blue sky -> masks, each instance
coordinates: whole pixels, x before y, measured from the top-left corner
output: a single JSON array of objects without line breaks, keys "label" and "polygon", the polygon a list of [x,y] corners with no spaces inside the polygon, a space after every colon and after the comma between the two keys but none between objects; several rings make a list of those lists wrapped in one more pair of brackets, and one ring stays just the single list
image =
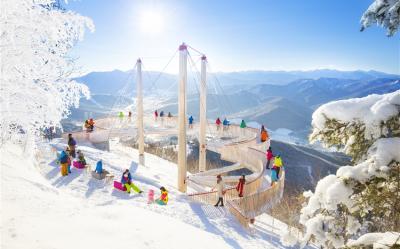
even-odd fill
[{"label": "blue sky", "polygon": [[[390,38],[386,37],[385,30],[379,27],[372,27],[360,33],[360,17],[373,0],[261,0],[257,1],[225,0],[96,0],[71,1],[64,7],[91,18],[96,26],[96,32],[86,35],[85,40],[79,43],[72,53],[84,72],[93,71],[106,71],[116,69],[126,70],[133,67],[137,58],[141,56],[146,70],[162,70],[181,42],[185,42],[206,54],[213,71],[273,70],[309,70],[321,68],[332,68],[342,70],[370,69],[400,74],[399,33]],[[176,72],[176,58],[165,71]]]}]

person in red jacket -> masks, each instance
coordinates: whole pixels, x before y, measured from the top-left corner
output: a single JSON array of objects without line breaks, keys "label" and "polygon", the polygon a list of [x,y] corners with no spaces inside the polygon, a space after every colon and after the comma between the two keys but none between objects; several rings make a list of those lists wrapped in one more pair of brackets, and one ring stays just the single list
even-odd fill
[{"label": "person in red jacket", "polygon": [[217,130],[220,130],[221,122],[220,118],[219,117],[217,118],[215,123],[216,123]]},{"label": "person in red jacket", "polygon": [[243,197],[244,186],[246,181],[245,179],[245,175],[241,175],[243,176],[239,179],[238,185],[237,183],[236,190],[238,191],[239,195],[239,197]]},{"label": "person in red jacket", "polygon": [[266,165],[266,169],[269,169],[270,161],[271,161],[273,157],[272,149],[270,146],[266,153],[266,157],[267,161]]},{"label": "person in red jacket", "polygon": [[158,116],[158,112],[159,111],[155,110],[154,115],[155,121],[157,121]]}]

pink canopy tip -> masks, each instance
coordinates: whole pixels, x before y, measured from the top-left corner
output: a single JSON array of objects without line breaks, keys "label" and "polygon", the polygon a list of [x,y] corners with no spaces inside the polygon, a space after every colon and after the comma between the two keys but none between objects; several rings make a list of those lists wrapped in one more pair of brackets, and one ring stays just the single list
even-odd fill
[{"label": "pink canopy tip", "polygon": [[182,43],[179,47],[179,49],[180,51],[187,50],[187,45],[184,43]]}]

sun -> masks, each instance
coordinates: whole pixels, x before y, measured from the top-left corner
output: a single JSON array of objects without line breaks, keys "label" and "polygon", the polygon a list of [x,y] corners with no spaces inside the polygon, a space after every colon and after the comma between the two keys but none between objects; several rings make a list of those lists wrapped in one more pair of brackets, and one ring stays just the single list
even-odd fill
[{"label": "sun", "polygon": [[140,27],[142,31],[142,32],[146,33],[155,34],[159,33],[163,31],[164,21],[162,14],[160,12],[152,11],[143,11],[140,15]]}]

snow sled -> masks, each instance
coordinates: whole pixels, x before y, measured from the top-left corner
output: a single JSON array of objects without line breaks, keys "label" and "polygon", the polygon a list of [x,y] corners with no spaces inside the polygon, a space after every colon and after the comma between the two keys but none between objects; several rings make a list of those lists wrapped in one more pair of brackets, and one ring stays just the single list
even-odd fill
[{"label": "snow sled", "polygon": [[98,179],[96,180],[101,180],[105,179],[105,181],[106,183],[111,181],[112,180],[114,176],[107,171],[105,170],[103,170],[101,174],[98,173],[94,171],[91,172],[93,178]]},{"label": "snow sled", "polygon": [[78,161],[73,161],[73,165],[75,168],[82,169],[87,168],[85,167],[87,166],[82,163]]},{"label": "snow sled", "polygon": [[115,188],[117,189],[125,192],[127,190],[126,188],[122,183],[118,181],[114,181],[114,188]]}]

